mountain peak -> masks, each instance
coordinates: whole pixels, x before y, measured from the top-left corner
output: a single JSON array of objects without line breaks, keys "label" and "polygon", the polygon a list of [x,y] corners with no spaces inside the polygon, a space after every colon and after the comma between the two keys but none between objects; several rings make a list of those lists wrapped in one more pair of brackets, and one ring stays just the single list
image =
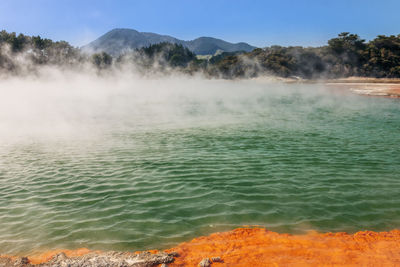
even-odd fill
[{"label": "mountain peak", "polygon": [[190,41],[181,40],[171,36],[158,34],[149,32],[140,32],[134,29],[122,28],[115,28],[100,37],[82,48],[84,50],[91,52],[106,52],[112,55],[117,56],[127,51],[163,42],[167,42],[181,44],[196,54],[201,55],[210,55],[214,54],[218,51],[231,52],[242,51],[249,52],[256,48],[244,42],[233,44],[217,38],[209,37],[200,37]]}]

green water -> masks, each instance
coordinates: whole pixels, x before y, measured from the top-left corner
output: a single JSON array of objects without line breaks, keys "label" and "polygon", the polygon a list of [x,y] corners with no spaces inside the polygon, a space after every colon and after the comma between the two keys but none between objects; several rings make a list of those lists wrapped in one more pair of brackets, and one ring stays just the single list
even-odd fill
[{"label": "green water", "polygon": [[[190,94],[173,97],[174,112],[167,116],[165,110],[142,108],[123,116],[121,111],[110,120],[90,121],[102,129],[91,136],[76,135],[47,138],[26,137],[2,143],[0,151],[0,253],[20,253],[46,249],[87,247],[92,249],[135,250],[172,246],[197,236],[231,229],[245,225],[261,225],[278,232],[300,233],[310,229],[325,231],[391,230],[400,226],[400,101],[391,99],[362,97],[346,93],[338,93],[314,86],[298,89],[295,85],[278,88],[273,95],[262,86],[249,84],[242,88],[235,88],[233,93],[243,90],[250,92],[253,85],[257,93],[244,93],[235,99],[221,95],[190,99]],[[144,102],[141,107],[148,105],[163,105]],[[127,104],[130,97],[121,97]]]}]

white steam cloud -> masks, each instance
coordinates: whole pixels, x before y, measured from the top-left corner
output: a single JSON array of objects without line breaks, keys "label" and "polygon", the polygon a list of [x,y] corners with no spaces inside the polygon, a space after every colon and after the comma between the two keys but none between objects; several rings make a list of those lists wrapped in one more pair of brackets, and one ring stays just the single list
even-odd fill
[{"label": "white steam cloud", "polygon": [[[282,107],[274,106],[274,101],[298,94],[306,95],[317,98],[319,103],[325,105],[319,96],[327,93],[319,87],[309,90],[307,86],[292,86],[278,82],[272,78],[235,81],[205,79],[200,76],[188,76],[177,74],[168,76],[146,77],[128,72],[115,72],[98,76],[94,70],[82,72],[45,68],[40,70],[39,75],[21,77],[17,75],[0,80],[0,143],[6,143],[34,138],[91,138],[111,132],[115,129],[124,130],[139,130],[151,127],[185,127],[200,126],[204,124],[236,123],[251,120],[252,117],[263,116],[266,121],[279,120],[287,116],[292,123],[296,123],[296,112],[283,110]],[[303,106],[301,112],[312,112],[312,107]]]}]

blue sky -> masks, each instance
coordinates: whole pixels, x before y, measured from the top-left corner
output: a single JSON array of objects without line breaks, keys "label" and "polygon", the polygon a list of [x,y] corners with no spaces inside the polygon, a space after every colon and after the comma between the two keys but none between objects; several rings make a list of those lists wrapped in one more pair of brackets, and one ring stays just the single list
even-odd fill
[{"label": "blue sky", "polygon": [[275,44],[313,46],[323,45],[331,38],[344,31],[355,33],[368,40],[379,34],[400,34],[400,0],[373,1],[369,0],[301,0],[293,1],[285,0],[265,1],[219,0],[146,0],[140,1],[130,0],[0,0],[0,29],[32,35],[38,35],[56,40],[65,40],[77,46],[83,45],[114,28],[132,28],[137,30],[170,35],[185,40],[193,39],[202,36],[211,36],[234,42],[244,41],[256,46],[262,47]]}]

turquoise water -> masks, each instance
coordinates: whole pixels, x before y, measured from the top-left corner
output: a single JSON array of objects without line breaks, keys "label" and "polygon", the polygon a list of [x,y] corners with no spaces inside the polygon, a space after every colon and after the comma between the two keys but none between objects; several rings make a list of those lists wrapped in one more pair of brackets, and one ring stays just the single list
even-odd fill
[{"label": "turquoise water", "polygon": [[[302,86],[288,85],[277,87],[271,93],[268,86],[250,83],[239,85],[231,91],[224,89],[223,93],[191,98],[191,94],[177,94],[167,100],[169,104],[141,102],[140,109],[114,112],[108,119],[94,119],[87,123],[93,124],[93,135],[76,126],[76,133],[64,137],[54,134],[49,138],[22,134],[21,139],[5,139],[0,148],[0,253],[21,253],[47,249],[88,247],[92,249],[135,250],[172,246],[197,236],[231,229],[245,225],[261,225],[278,232],[300,233],[307,230],[329,231],[388,230],[400,227],[400,101],[391,99],[362,97],[343,92],[330,91],[317,85]],[[128,105],[133,98],[125,95],[114,101],[115,106]],[[240,91],[239,97],[227,96]]]}]

